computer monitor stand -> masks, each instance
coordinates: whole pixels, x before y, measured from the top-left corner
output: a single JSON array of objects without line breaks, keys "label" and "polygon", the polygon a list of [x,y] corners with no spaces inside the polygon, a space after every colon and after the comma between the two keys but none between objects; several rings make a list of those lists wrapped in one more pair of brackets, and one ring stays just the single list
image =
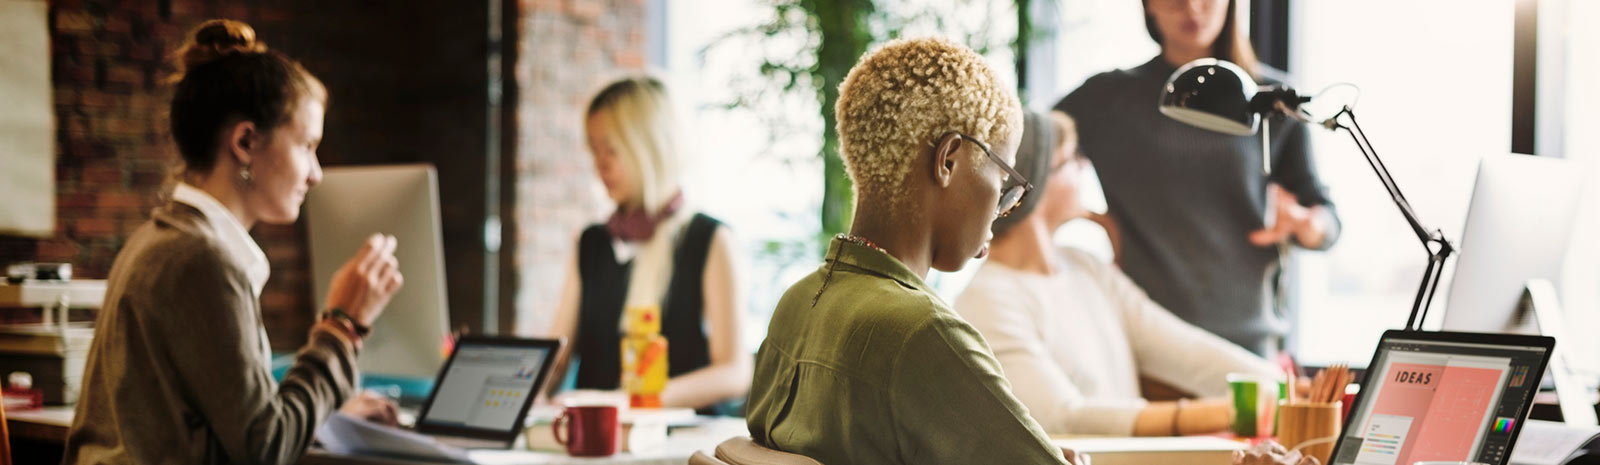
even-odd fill
[{"label": "computer monitor stand", "polygon": [[1566,324],[1554,285],[1546,279],[1534,279],[1526,282],[1517,313],[1533,320],[1540,333],[1556,339],[1557,345],[1549,363],[1548,372],[1554,381],[1560,409],[1565,423],[1572,426],[1595,426],[1600,423],[1596,415],[1594,403],[1586,384],[1572,371],[1572,364],[1566,355],[1572,350],[1570,340],[1565,338],[1564,331]]}]

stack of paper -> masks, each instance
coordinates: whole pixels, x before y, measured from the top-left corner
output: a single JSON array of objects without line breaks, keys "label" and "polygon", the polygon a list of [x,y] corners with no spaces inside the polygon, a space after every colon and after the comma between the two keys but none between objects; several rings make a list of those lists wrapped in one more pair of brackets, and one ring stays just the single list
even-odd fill
[{"label": "stack of paper", "polygon": [[1585,452],[1584,449],[1600,439],[1600,427],[1575,427],[1556,422],[1531,420],[1524,423],[1512,450],[1509,464],[1515,465],[1561,465],[1574,455]]},{"label": "stack of paper", "polygon": [[474,463],[468,457],[465,450],[440,443],[432,437],[401,429],[373,423],[341,412],[331,416],[317,431],[316,438],[328,452],[345,455],[394,456],[453,463]]},{"label": "stack of paper", "polygon": [[1084,437],[1080,438],[1059,438],[1054,440],[1055,445],[1081,453],[1088,453],[1093,464],[1099,465],[1187,464],[1192,465],[1230,465],[1234,451],[1248,448],[1245,443],[1214,437],[1099,437]]}]

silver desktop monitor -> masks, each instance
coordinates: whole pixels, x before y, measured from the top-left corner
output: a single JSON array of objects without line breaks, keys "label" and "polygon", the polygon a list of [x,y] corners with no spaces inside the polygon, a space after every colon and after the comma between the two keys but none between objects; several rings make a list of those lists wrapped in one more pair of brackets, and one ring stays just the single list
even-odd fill
[{"label": "silver desktop monitor", "polygon": [[371,233],[391,234],[397,238],[396,256],[405,283],[375,323],[357,362],[363,372],[421,378],[433,378],[443,361],[441,346],[449,329],[438,190],[435,169],[430,165],[326,167],[323,181],[309,192],[305,206],[316,309],[324,306],[333,274],[352,257]]},{"label": "silver desktop monitor", "polygon": [[1535,333],[1539,331],[1531,320],[1517,311],[1527,281],[1538,279],[1559,285],[1582,189],[1583,171],[1574,163],[1560,158],[1513,154],[1486,156],[1480,164],[1460,245],[1460,253],[1447,299],[1443,327],[1446,331]]}]

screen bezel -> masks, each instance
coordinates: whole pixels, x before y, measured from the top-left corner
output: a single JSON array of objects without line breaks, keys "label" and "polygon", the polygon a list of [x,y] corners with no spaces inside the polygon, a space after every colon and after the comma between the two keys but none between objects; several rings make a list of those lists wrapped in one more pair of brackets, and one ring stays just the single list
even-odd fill
[{"label": "screen bezel", "polygon": [[[1330,465],[1339,455],[1340,449],[1346,446],[1350,418],[1358,413],[1358,408],[1369,393],[1367,379],[1375,372],[1386,343],[1394,339],[1509,346],[1544,347],[1544,355],[1539,363],[1532,379],[1540,379],[1546,370],[1555,345],[1555,338],[1528,335],[1477,333],[1420,331],[1389,330],[1384,333],[1368,367],[1362,375],[1361,388],[1352,401],[1352,405],[1342,422],[1344,427],[1328,458]],[[1507,465],[1516,442],[1532,408],[1537,389],[1529,389],[1525,395],[1510,435],[1510,444],[1501,460],[1493,465]]]},{"label": "screen bezel", "polygon": [[[446,363],[438,372],[433,388],[418,414],[415,430],[421,433],[497,441],[512,442],[522,430],[523,425],[536,397],[542,392],[553,366],[562,341],[553,339],[532,339],[492,336],[465,336],[456,342],[455,347]],[[475,345],[508,346],[545,349],[545,355],[534,383],[533,395],[528,396],[521,407],[515,420],[509,429],[502,430],[485,428],[431,425],[426,422],[440,387],[454,362],[461,348]]]}]

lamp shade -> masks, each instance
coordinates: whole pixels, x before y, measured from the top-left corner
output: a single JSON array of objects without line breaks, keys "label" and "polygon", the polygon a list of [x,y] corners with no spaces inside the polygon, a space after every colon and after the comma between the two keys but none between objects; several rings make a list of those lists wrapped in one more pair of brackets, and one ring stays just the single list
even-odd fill
[{"label": "lamp shade", "polygon": [[1233,63],[1212,58],[1203,58],[1185,64],[1171,75],[1162,90],[1159,109],[1164,115],[1179,121],[1208,130],[1233,135],[1249,135],[1256,133],[1261,117],[1250,108],[1250,102],[1258,91],[1258,86],[1245,71]]}]

